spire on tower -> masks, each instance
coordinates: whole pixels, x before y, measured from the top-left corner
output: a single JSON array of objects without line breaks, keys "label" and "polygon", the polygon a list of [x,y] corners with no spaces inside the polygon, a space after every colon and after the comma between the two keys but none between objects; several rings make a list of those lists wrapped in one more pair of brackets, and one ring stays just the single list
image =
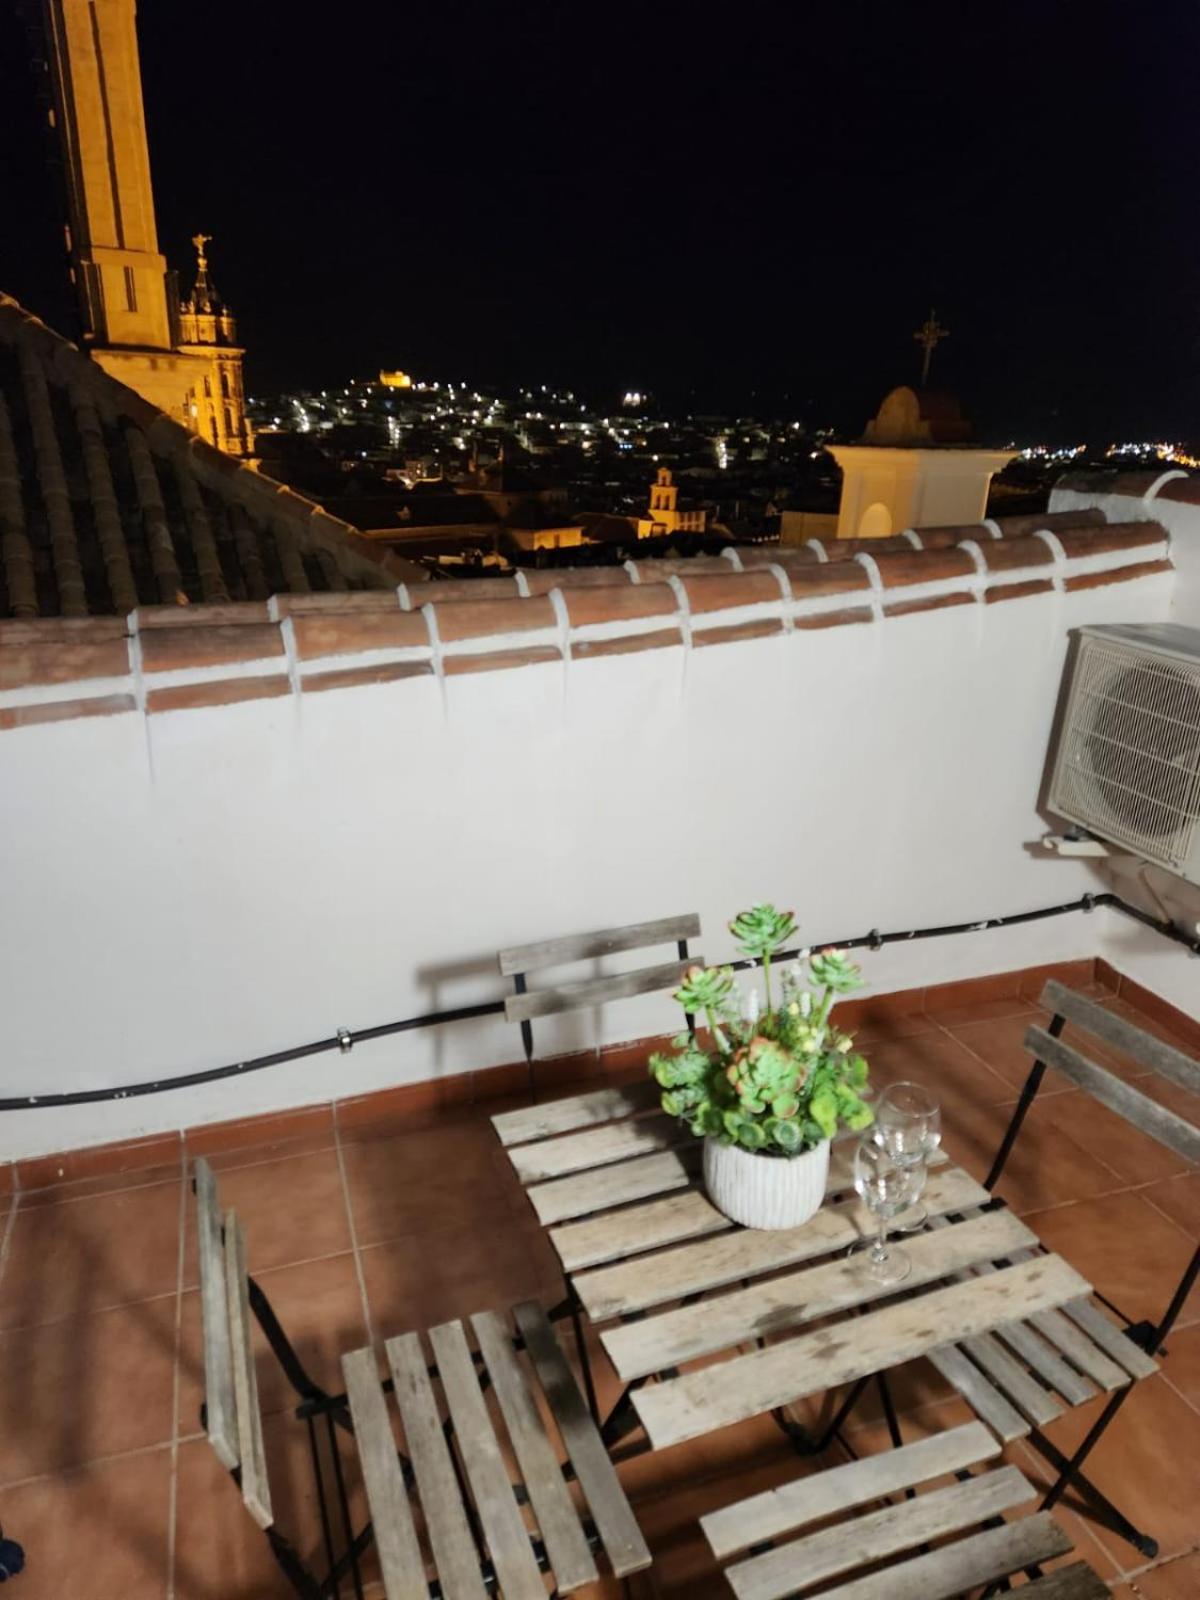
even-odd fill
[{"label": "spire on tower", "polygon": [[213,237],[202,233],[197,233],[191,240],[197,255],[197,268],[195,282],[189,308],[194,312],[205,314],[212,314],[221,309],[221,304],[209,274],[206,247]]},{"label": "spire on tower", "polygon": [[949,336],[949,330],[939,324],[935,310],[931,308],[929,315],[922,327],[914,333],[913,338],[923,347],[923,354],[921,383],[923,388],[927,386],[932,357],[937,345],[945,338]]}]

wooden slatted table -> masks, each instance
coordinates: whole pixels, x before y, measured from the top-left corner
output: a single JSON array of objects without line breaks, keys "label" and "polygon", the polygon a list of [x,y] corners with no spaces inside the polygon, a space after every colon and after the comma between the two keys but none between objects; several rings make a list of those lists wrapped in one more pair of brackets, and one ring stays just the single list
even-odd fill
[{"label": "wooden slatted table", "polygon": [[[1156,1370],[1156,1364],[1092,1301],[1090,1285],[1060,1257],[1043,1252],[1034,1233],[940,1152],[923,1196],[930,1227],[902,1241],[913,1271],[899,1286],[880,1287],[846,1248],[873,1233],[874,1220],[852,1191],[852,1139],[833,1145],[825,1205],[805,1227],[778,1232],[741,1229],[712,1207],[699,1182],[700,1144],[658,1110],[658,1086],[649,1082],[605,1089],[495,1116],[492,1123],[559,1257],[571,1295],[593,1322],[652,1448],[662,1448],[848,1384],[852,1386],[913,1358],[927,1357],[1002,1441],[1022,1436],[1103,1390],[1114,1390]],[[715,1382],[708,1358],[727,1357]]]}]

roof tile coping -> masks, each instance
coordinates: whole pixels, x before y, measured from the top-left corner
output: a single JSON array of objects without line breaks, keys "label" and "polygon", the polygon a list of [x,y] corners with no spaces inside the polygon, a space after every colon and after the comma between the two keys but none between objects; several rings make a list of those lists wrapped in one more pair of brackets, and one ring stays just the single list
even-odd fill
[{"label": "roof tile coping", "polygon": [[[543,592],[517,598],[512,580],[487,580],[492,598],[479,597],[477,582],[423,585],[407,592],[421,607],[402,610],[403,590],[274,597],[272,601],[141,607],[126,618],[0,620],[0,702],[5,707],[66,706],[69,693],[108,712],[135,704],[124,692],[137,682],[150,710],[223,702],[298,689],[448,670],[447,663],[470,655],[469,670],[483,670],[600,651],[603,639],[637,650],[667,643],[714,643],[800,627],[831,626],[938,607],[1087,587],[1170,570],[1167,535],[1157,522],[1080,525],[1077,518],[1027,534],[972,540],[939,550],[918,551],[905,541],[873,541],[873,554],[818,562],[794,551],[752,547],[754,556],[777,554],[779,561],[754,560],[741,573],[722,558],[642,563],[637,584],[625,569],[563,569],[536,574]],[[586,583],[571,582],[574,572],[587,572]],[[905,597],[888,603],[891,590]]]}]

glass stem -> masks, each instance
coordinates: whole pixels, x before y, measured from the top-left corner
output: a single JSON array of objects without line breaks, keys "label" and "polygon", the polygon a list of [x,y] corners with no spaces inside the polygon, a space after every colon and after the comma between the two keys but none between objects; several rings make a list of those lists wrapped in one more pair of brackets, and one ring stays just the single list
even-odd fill
[{"label": "glass stem", "polygon": [[871,1259],[878,1263],[886,1261],[888,1257],[886,1245],[888,1230],[887,1219],[881,1215],[879,1219],[877,1237],[871,1253]]}]

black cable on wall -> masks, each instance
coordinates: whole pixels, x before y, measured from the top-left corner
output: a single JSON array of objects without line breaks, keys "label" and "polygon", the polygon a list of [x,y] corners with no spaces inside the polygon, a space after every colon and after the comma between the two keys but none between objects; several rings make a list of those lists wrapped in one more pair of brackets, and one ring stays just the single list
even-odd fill
[{"label": "black cable on wall", "polygon": [[[333,1050],[347,1053],[354,1045],[409,1031],[503,1013],[503,999],[416,1016],[355,1031],[341,1030],[330,1037],[241,1062],[181,1075],[119,1087],[0,1099],[0,1112],[46,1109],[123,1100],[219,1082]],[[1125,902],[1113,893],[1102,893],[1047,907],[974,921],[885,933],[875,930],[854,938],[824,942],[805,948],[878,949],[890,944],[959,935],[1019,925],[1075,912],[1089,912],[1098,907],[1111,907],[1188,949],[1193,956],[1200,956],[1200,939],[1192,937],[1175,926]],[[741,971],[762,964],[754,957],[725,964]],[[781,962],[801,956],[800,948],[780,953],[774,959]]]}]

